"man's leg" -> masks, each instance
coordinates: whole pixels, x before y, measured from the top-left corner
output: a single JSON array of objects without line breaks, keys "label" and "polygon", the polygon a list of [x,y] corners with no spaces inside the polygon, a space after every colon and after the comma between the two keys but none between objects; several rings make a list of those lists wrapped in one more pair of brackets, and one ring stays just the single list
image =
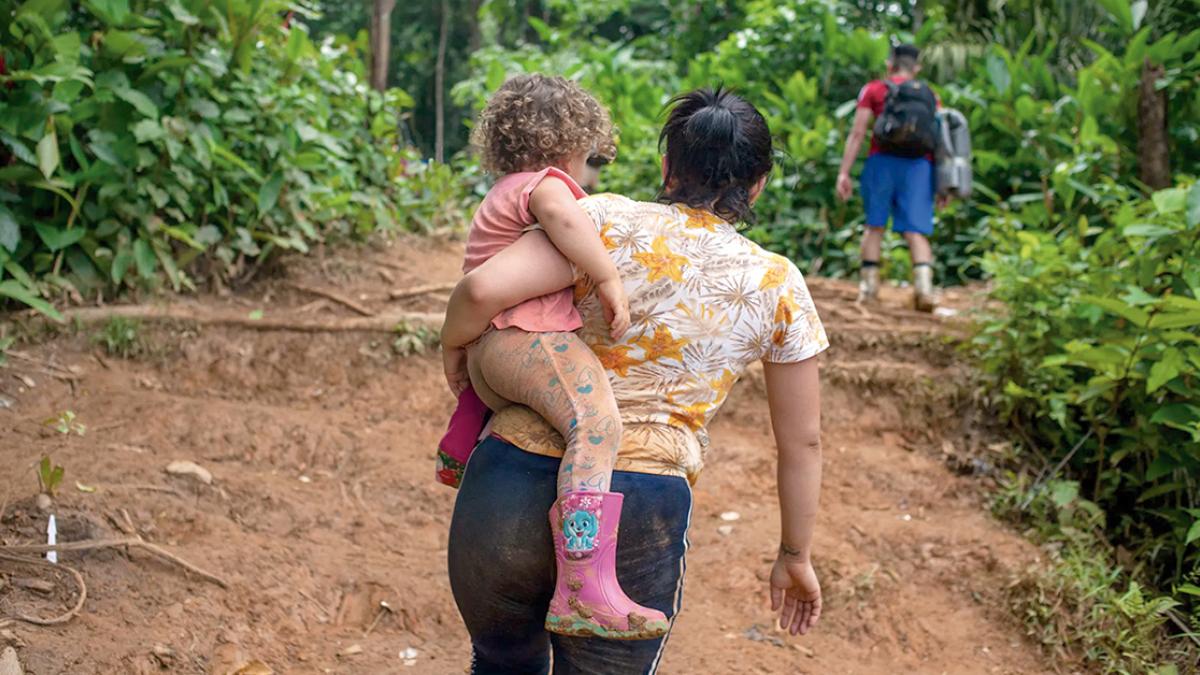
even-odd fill
[{"label": "man's leg", "polygon": [[913,268],[914,306],[921,311],[932,311],[938,303],[933,288],[932,251],[928,237],[933,233],[934,203],[935,198],[934,189],[933,164],[924,157],[905,161],[901,168],[904,175],[896,175],[896,182],[902,187],[897,190],[894,230],[904,236],[909,247]]},{"label": "man's leg", "polygon": [[879,267],[884,229],[889,219],[894,193],[894,183],[888,170],[886,157],[879,155],[870,156],[865,164],[861,182],[861,190],[864,202],[866,217],[860,257],[861,261],[859,302],[871,302],[877,298],[879,285]]}]

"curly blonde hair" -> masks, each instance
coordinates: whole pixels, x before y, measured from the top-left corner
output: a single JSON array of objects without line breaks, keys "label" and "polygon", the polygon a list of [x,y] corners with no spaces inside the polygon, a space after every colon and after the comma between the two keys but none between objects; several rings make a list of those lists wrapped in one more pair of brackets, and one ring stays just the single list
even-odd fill
[{"label": "curly blonde hair", "polygon": [[560,76],[551,77],[539,74],[525,74],[508,79],[490,99],[480,114],[470,140],[480,154],[483,168],[496,175],[535,170],[560,164],[570,158],[587,152],[611,161],[616,155],[615,131],[607,111],[596,99],[577,84]]}]

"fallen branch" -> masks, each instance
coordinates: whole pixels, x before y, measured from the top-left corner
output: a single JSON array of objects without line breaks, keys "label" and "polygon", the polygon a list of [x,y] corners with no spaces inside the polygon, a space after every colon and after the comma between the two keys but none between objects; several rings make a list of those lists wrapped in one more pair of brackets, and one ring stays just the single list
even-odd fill
[{"label": "fallen branch", "polygon": [[277,317],[252,318],[244,313],[210,313],[195,306],[181,305],[121,305],[70,310],[63,312],[67,320],[88,324],[105,322],[114,317],[118,317],[148,321],[179,321],[207,325],[228,326],[261,331],[287,331],[311,333],[342,332],[393,333],[398,325],[403,323],[435,329],[440,328],[445,316],[440,313],[406,312],[363,317],[320,319]]},{"label": "fallen branch", "polygon": [[159,547],[143,540],[139,537],[129,537],[131,538],[104,540],[88,540],[56,544],[38,545],[13,545],[0,547],[0,552],[15,553],[45,553],[51,551],[63,552],[92,550],[106,548],[132,547],[140,548],[171,562],[227,590],[229,584],[222,578],[206,571]]},{"label": "fallen branch", "polygon": [[[4,560],[65,571],[73,576],[79,589],[79,596],[75,605],[64,614],[47,619],[20,614],[15,614],[4,618],[12,619],[36,625],[45,626],[59,625],[65,623],[74,617],[81,611],[87,596],[87,587],[81,574],[71,567],[61,564],[53,564],[42,560],[0,553],[0,560]],[[3,547],[7,549],[12,547]]]},{"label": "fallen branch", "polygon": [[300,291],[328,299],[338,303],[364,316],[375,316],[377,313],[367,308],[355,301],[333,291],[312,287],[297,283],[292,282],[287,285],[293,288]]},{"label": "fallen branch", "polygon": [[444,292],[452,291],[456,286],[457,282],[449,282],[423,285],[400,289],[396,289],[389,292],[389,299],[396,300],[410,298],[431,293]]}]

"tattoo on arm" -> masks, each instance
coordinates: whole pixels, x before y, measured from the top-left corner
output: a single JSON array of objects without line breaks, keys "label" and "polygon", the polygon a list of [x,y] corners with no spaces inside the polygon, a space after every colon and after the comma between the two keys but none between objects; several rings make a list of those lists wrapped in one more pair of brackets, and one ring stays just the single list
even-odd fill
[{"label": "tattoo on arm", "polygon": [[802,551],[797,548],[793,548],[784,543],[780,543],[779,552],[782,557],[793,559],[802,559]]}]

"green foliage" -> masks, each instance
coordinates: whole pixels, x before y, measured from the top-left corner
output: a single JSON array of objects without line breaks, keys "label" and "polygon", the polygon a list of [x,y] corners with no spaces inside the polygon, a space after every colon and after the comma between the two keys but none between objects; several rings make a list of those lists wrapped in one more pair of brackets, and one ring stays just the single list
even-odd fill
[{"label": "green foliage", "polygon": [[134,319],[129,319],[122,317],[112,317],[107,321],[102,329],[92,338],[93,342],[102,346],[109,355],[124,358],[130,358],[141,354],[145,348],[145,344],[141,336],[141,322]]},{"label": "green foliage", "polygon": [[1026,474],[1009,474],[992,505],[997,515],[1028,527],[1050,557],[1052,566],[1035,565],[1018,572],[1008,592],[1011,607],[1024,623],[1027,633],[1062,663],[1102,673],[1172,673],[1170,664],[1194,661],[1198,656],[1187,641],[1165,637],[1169,612],[1179,603],[1140,585],[1128,571],[1112,562],[1113,552],[1094,533],[1105,528],[1106,514],[1097,504],[1081,497],[1079,482],[1054,479],[1033,494]]},{"label": "green foliage", "polygon": [[44,456],[39,464],[37,471],[40,492],[52,497],[55,493],[63,478],[65,471],[62,466],[53,465],[49,456]]},{"label": "green foliage", "polygon": [[[1197,166],[1200,134],[1199,31],[1188,33],[1157,31],[1145,23],[1130,36],[1102,26],[1074,35],[1030,27],[1019,40],[985,40],[1004,19],[1008,30],[1022,31],[1014,15],[963,18],[936,4],[913,36],[904,12],[876,14],[870,22],[849,23],[847,17],[863,17],[865,10],[854,2],[752,1],[738,4],[739,11],[696,40],[713,48],[680,54],[665,46],[662,27],[675,20],[684,32],[692,30],[684,15],[665,14],[652,3],[628,0],[618,3],[589,3],[555,14],[552,21],[528,20],[534,35],[515,45],[493,44],[472,54],[472,77],[455,86],[454,102],[476,110],[505,78],[516,72],[552,72],[577,79],[611,109],[621,133],[620,157],[603,175],[602,188],[645,200],[656,193],[659,181],[656,144],[664,104],[675,94],[697,86],[729,84],[756,104],[766,114],[776,138],[778,167],[756,209],[759,218],[747,234],[772,249],[788,255],[806,270],[837,276],[855,270],[862,208],[857,200],[845,205],[834,197],[834,183],[857,92],[865,82],[882,75],[891,35],[918,42],[947,79],[931,81],[946,104],[967,114],[974,135],[977,198],[942,212],[933,238],[941,280],[951,283],[983,275],[976,257],[990,246],[988,220],[998,210],[1043,205],[1043,226],[1050,230],[1096,208],[1089,185],[1105,176],[1130,181],[1136,173],[1136,91],[1142,63],[1147,56],[1168,69],[1161,86],[1168,94],[1176,166]],[[907,275],[906,255],[897,238],[889,238],[885,255],[894,277]],[[1032,12],[1091,21],[1099,10],[1057,7]],[[974,43],[956,51],[957,24],[975,26]],[[615,21],[624,31],[603,30]],[[1070,58],[1059,48],[1070,42]],[[493,22],[498,10],[488,3]]]},{"label": "green foliage", "polygon": [[315,45],[299,22],[283,23],[285,13],[305,14],[304,6],[282,0],[233,0],[218,7],[199,0],[175,0],[132,7],[127,0],[96,0],[77,6],[64,0],[0,1],[0,29],[8,71],[0,81],[0,185],[0,295],[57,316],[45,300],[60,292],[88,295],[106,288],[152,285],[164,276],[175,290],[194,287],[195,262],[203,257],[206,272],[236,278],[255,270],[254,259],[279,250],[301,250],[330,235],[354,235],[397,226],[395,202],[412,188],[397,181],[407,161],[395,148],[398,110],[412,103],[403,92],[370,93],[362,83],[362,65],[350,45],[333,41]]},{"label": "green foliage", "polygon": [[1005,419],[1017,428],[1028,452],[1041,454],[1043,461],[1062,465],[1064,476],[1083,482],[1083,493],[1107,513],[1105,528],[1109,539],[1133,551],[1155,583],[1167,588],[1200,565],[1200,436],[1200,267],[1195,264],[1200,233],[1200,185],[1184,185],[1155,193],[1149,200],[1110,180],[1088,187],[1100,211],[1048,232],[1042,229],[1044,205],[1028,205],[1020,211],[998,212],[988,220],[994,249],[984,257],[984,270],[993,277],[991,297],[1004,307],[982,318],[974,341],[982,368],[990,376],[994,399]]},{"label": "green foliage", "polygon": [[70,410],[66,410],[59,413],[55,416],[44,420],[43,424],[48,427],[63,435],[70,435],[85,436],[87,427],[86,425],[76,422],[76,414]]},{"label": "green foliage", "polygon": [[421,325],[412,325],[407,322],[403,322],[395,327],[396,336],[392,343],[392,349],[398,356],[408,356],[424,354],[431,347],[440,343],[440,336],[438,331],[427,326]]}]

